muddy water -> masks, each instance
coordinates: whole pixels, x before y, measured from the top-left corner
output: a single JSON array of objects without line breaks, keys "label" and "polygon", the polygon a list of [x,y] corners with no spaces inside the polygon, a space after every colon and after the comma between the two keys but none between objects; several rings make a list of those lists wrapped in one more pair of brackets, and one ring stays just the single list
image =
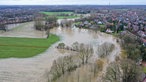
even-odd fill
[{"label": "muddy water", "polygon": [[[74,28],[76,27],[70,28],[64,28],[58,27],[51,30],[51,33],[59,35],[61,37],[61,41],[58,42],[54,44],[47,50],[43,53],[31,58],[16,58],[0,59],[0,82],[47,82],[47,75],[51,67],[53,61],[59,57],[66,55],[68,55],[74,52],[66,52],[62,53],[58,51],[55,47],[58,43],[63,42],[68,45],[70,45],[74,42],[78,41],[80,43],[90,44],[94,46],[94,48],[95,50],[98,46],[99,45],[106,41],[111,42],[116,44],[116,42],[114,38],[112,36],[104,34],[99,32],[95,33],[94,31],[82,29]],[[13,36],[20,37],[28,37],[35,38],[42,37],[43,34],[33,30],[32,23],[27,23],[29,24],[23,25],[23,27],[4,33],[0,34],[0,36],[8,36],[15,37]],[[98,58],[97,57],[96,53],[93,57],[93,59],[96,58]],[[112,60],[115,58],[112,55],[110,59]],[[119,51],[117,50],[116,50],[117,52]]]},{"label": "muddy water", "polygon": [[35,38],[43,38],[48,37],[44,34],[46,33],[41,31],[36,31],[34,27],[34,22],[29,22],[25,23],[13,24],[7,25],[8,31],[4,32],[0,32],[0,36],[3,37],[20,37]]}]

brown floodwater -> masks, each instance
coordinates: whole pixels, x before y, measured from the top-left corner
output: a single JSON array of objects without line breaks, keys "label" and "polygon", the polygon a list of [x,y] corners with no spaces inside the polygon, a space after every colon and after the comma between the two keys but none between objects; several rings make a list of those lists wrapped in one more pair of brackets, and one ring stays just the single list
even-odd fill
[{"label": "brown floodwater", "polygon": [[39,31],[35,30],[34,26],[34,22],[29,22],[25,23],[11,24],[7,25],[8,31],[5,32],[3,31],[0,32],[0,36],[3,37],[20,37],[35,38],[46,38],[47,36],[46,37],[45,32],[41,31]]},{"label": "brown floodwater", "polygon": [[[84,29],[80,29],[75,27],[69,28],[55,27],[57,28],[53,28],[50,32],[59,36],[60,36],[61,40],[58,42],[54,44],[48,49],[44,52],[34,57],[28,58],[14,58],[0,59],[0,82],[47,82],[48,78],[48,73],[52,65],[52,62],[57,59],[57,58],[62,56],[69,55],[74,52],[69,51],[61,52],[55,48],[58,43],[62,42],[69,46],[71,46],[71,44],[77,41],[77,42],[86,44],[90,44],[94,47],[95,51],[98,47],[98,45],[102,44],[104,42],[110,42],[115,44],[116,46],[116,50],[112,53],[113,55],[109,57],[109,60],[114,61],[114,58],[116,54],[120,52],[120,48],[115,39],[110,35],[105,34],[100,32],[96,32],[91,30]],[[45,33],[44,32],[36,31],[33,27],[33,23],[31,22],[26,24],[25,24],[20,27],[15,28],[7,32],[0,33],[0,36],[9,37],[21,37],[38,38],[42,38],[46,37]],[[93,60],[98,58],[98,57],[97,53],[94,53]]]}]

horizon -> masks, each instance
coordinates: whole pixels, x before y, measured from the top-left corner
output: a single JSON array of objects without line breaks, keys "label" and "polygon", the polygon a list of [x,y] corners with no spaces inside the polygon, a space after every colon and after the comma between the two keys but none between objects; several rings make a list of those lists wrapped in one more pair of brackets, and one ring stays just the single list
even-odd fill
[{"label": "horizon", "polygon": [[82,0],[78,1],[79,0],[50,0],[52,1],[48,0],[0,0],[0,5],[146,5],[146,1],[144,0],[137,0],[139,1],[135,0],[131,1],[121,0],[116,0],[118,1],[112,0],[84,0],[86,1]]},{"label": "horizon", "polygon": [[[18,5],[20,4],[12,5],[8,5],[4,4],[6,5],[0,5],[1,6],[109,6],[109,4],[106,5],[102,4],[104,5],[92,4],[66,4],[68,5],[64,4],[59,4],[57,5],[53,4],[51,5],[52,4],[48,5],[42,5],[44,4],[40,5],[42,4],[38,5],[37,4],[35,5],[30,5],[32,4],[28,5],[27,4],[23,5]],[[110,4],[110,6],[146,6],[146,5],[140,4],[117,4],[113,5],[115,4]]]}]

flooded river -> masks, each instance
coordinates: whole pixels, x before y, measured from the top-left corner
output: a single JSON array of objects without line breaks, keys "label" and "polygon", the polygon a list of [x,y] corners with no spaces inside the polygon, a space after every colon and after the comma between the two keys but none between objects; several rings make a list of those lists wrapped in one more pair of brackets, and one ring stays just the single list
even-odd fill
[{"label": "flooded river", "polygon": [[[77,41],[77,42],[82,43],[89,44],[93,45],[94,49],[95,49],[101,44],[104,42],[110,42],[114,44],[116,48],[112,54],[109,58],[110,61],[114,61],[114,57],[120,53],[120,47],[116,42],[115,38],[114,38],[110,35],[105,34],[100,32],[95,32],[91,30],[83,29],[79,29],[74,27],[72,28],[68,28],[56,27],[51,30],[51,33],[58,35],[61,39],[60,41],[54,44],[47,50],[43,53],[31,58],[16,58],[0,59],[0,82],[47,82],[48,78],[47,80],[48,76],[47,75],[51,67],[53,61],[62,56],[68,55],[74,52],[70,52],[70,51],[62,53],[55,48],[55,47],[58,43],[63,42],[69,46],[73,43]],[[4,33],[0,33],[0,36],[19,37],[23,37],[40,38],[45,37],[45,34],[41,32],[37,31],[34,30],[32,24],[33,23],[29,23],[23,26],[24,27],[14,29],[11,31],[6,32]],[[95,53],[93,57],[93,59],[98,57],[96,53]]]}]

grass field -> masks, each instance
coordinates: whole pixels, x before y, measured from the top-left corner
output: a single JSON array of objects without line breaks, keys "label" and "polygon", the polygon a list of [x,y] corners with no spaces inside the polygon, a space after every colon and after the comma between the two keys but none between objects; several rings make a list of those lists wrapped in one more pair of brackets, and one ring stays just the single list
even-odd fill
[{"label": "grass field", "polygon": [[40,12],[47,15],[52,15],[65,14],[73,14],[73,12]]},{"label": "grass field", "polygon": [[18,38],[4,37],[0,37],[0,58],[8,58],[12,57],[21,58],[25,58],[32,57],[39,54],[43,52],[54,43],[58,41],[59,41],[59,37],[55,35],[49,35],[51,36],[47,39],[35,38]]},{"label": "grass field", "polygon": [[53,16],[53,15],[57,16],[58,19],[71,18],[76,18],[79,17],[74,15],[68,16],[59,16],[57,15],[64,14],[73,14],[73,12],[39,12],[41,13],[49,16]]}]

